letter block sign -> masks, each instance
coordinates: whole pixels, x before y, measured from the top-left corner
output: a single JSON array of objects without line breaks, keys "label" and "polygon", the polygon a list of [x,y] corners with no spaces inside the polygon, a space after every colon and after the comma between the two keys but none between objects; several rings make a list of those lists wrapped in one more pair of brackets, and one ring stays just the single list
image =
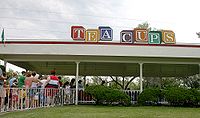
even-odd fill
[{"label": "letter block sign", "polygon": [[97,29],[89,29],[87,30],[86,31],[86,36],[85,41],[88,42],[98,42],[99,38],[99,30]]},{"label": "letter block sign", "polygon": [[100,40],[103,41],[112,41],[113,39],[113,30],[109,27],[100,26],[99,28],[100,34]]},{"label": "letter block sign", "polygon": [[133,43],[133,31],[131,30],[122,30],[120,33],[120,42],[123,43]]},{"label": "letter block sign", "polygon": [[162,38],[162,33],[159,31],[150,31],[148,34],[148,43],[151,44],[161,44]]},{"label": "letter block sign", "polygon": [[175,44],[175,33],[173,31],[169,30],[162,30],[162,41],[166,44]]},{"label": "letter block sign", "polygon": [[82,26],[72,26],[71,29],[71,36],[73,40],[85,40],[85,28]]},{"label": "letter block sign", "polygon": [[148,33],[147,29],[139,29],[135,28],[134,31],[134,38],[136,42],[146,42],[147,44],[148,40]]}]

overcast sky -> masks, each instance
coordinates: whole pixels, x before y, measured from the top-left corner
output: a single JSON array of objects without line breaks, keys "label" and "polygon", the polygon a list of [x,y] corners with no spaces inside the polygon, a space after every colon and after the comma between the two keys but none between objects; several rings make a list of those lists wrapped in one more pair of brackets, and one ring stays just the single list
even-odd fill
[{"label": "overcast sky", "polygon": [[44,40],[53,40],[72,41],[70,34],[70,27],[74,25],[81,25],[88,29],[94,29],[99,27],[97,26],[110,26],[114,31],[114,42],[118,42],[120,39],[119,35],[121,30],[131,30],[137,26],[137,25],[146,21],[150,23],[150,26],[159,29],[173,30],[175,33],[177,42],[190,43],[200,43],[200,39],[196,34],[196,32],[200,32],[200,0],[1,0],[0,5],[0,28],[4,27],[5,29],[6,38],[13,39],[19,39],[23,38],[29,40],[27,39]]}]

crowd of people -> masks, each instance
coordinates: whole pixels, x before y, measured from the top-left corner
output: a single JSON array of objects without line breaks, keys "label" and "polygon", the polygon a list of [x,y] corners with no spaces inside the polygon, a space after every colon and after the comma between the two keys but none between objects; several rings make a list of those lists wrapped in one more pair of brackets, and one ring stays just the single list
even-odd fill
[{"label": "crowd of people", "polygon": [[[55,70],[53,70],[49,73],[52,75],[40,75],[38,74],[34,71],[26,71],[28,72],[22,71],[19,75],[15,72],[13,72],[11,77],[8,77],[5,72],[4,73],[0,67],[0,103],[1,105],[0,110],[6,108],[4,108],[6,105],[11,108],[22,107],[29,108],[36,107],[42,103],[42,105],[47,105],[45,106],[53,105],[55,101],[55,97],[59,94],[59,95],[63,95],[65,96],[63,101],[67,103],[70,103],[72,93],[72,89],[76,87],[75,84],[75,78],[71,79],[71,82],[67,81],[63,83],[61,80],[61,76],[56,76],[56,74]],[[79,80],[78,82],[78,86],[79,88],[83,88],[82,81],[83,80]]]}]

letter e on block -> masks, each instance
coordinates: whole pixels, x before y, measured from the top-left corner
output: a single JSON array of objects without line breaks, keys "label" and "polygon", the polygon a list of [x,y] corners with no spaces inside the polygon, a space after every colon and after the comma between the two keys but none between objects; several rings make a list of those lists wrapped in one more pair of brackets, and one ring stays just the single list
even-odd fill
[{"label": "letter e on block", "polygon": [[162,30],[162,41],[166,44],[175,44],[176,42],[175,37],[175,33],[173,31],[169,30]]},{"label": "letter e on block", "polygon": [[123,43],[133,43],[133,31],[131,30],[124,30],[120,32],[120,42]]},{"label": "letter e on block", "polygon": [[88,42],[98,42],[99,38],[99,30],[97,29],[89,29],[87,30],[86,31],[86,36],[85,41]]},{"label": "letter e on block", "polygon": [[74,40],[85,40],[85,28],[82,26],[72,26],[71,29],[71,38]]},{"label": "letter e on block", "polygon": [[141,29],[135,28],[134,31],[134,38],[136,42],[146,42],[147,44],[148,40],[148,30],[146,29]]}]

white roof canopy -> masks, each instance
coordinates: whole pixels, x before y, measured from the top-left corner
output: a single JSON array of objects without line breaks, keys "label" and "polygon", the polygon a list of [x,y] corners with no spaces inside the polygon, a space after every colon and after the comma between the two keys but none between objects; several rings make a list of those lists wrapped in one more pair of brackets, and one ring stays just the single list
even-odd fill
[{"label": "white roof canopy", "polygon": [[131,44],[109,43],[96,43],[74,42],[8,42],[5,47],[2,44],[0,47],[0,58],[9,62],[30,70],[34,70],[42,74],[49,74],[50,70],[55,69],[58,74],[71,75],[75,75],[76,67],[75,62],[80,62],[80,70],[79,75],[84,75],[91,76],[89,75],[107,76],[111,75],[128,76],[139,76],[139,63],[144,63],[143,70],[143,76],[184,76],[193,75],[199,73],[200,55],[200,46],[194,45],[160,45],[138,44]]}]

